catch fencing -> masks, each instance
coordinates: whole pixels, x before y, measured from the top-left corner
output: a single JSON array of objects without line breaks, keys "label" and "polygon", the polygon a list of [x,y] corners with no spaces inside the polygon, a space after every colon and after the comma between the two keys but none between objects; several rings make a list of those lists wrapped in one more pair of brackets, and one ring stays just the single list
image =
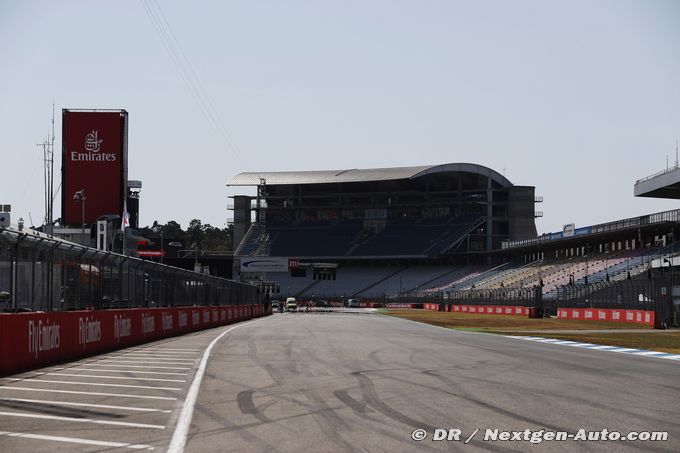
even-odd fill
[{"label": "catch fencing", "polygon": [[160,307],[226,305],[245,305],[259,303],[258,291],[254,286],[210,275],[198,273],[112,252],[108,252],[79,245],[30,230],[22,232],[10,229],[0,228],[0,311],[63,311],[93,309],[149,308]]}]

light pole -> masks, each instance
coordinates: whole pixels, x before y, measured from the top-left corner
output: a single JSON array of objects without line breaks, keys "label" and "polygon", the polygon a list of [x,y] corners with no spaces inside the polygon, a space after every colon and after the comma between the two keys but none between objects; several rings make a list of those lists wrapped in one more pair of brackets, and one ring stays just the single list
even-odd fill
[{"label": "light pole", "polygon": [[74,193],[73,200],[77,203],[81,203],[81,217],[82,223],[81,225],[82,229],[81,233],[84,241],[85,231],[85,205],[86,197],[84,188],[79,190]]}]

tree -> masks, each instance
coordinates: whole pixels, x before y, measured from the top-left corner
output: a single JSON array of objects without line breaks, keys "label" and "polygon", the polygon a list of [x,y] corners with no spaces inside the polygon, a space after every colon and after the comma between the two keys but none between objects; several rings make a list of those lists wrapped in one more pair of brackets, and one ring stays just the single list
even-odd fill
[{"label": "tree", "polygon": [[163,233],[166,242],[175,241],[183,242],[187,248],[195,243],[198,248],[204,250],[225,251],[229,251],[233,250],[233,225],[231,224],[223,229],[207,224],[203,224],[200,219],[192,219],[186,231],[182,230],[180,224],[174,221],[169,221],[164,225],[160,225],[156,220],[151,227],[144,227],[139,229],[139,234],[145,237],[156,238],[159,234],[159,228]]},{"label": "tree", "polygon": [[190,223],[186,233],[188,239],[190,243],[195,243],[199,249],[203,249],[203,243],[205,236],[203,225],[199,219],[193,219]]}]

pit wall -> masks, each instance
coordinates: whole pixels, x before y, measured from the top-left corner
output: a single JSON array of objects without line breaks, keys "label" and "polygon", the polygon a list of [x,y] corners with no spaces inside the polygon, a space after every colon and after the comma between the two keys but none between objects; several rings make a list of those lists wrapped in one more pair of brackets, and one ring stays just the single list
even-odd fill
[{"label": "pit wall", "polygon": [[642,324],[650,326],[654,326],[654,312],[641,310],[613,309],[572,308],[558,308],[557,318],[592,321],[605,321]]},{"label": "pit wall", "polygon": [[127,309],[117,310],[0,314],[0,375],[6,375],[55,363],[124,348],[135,345],[201,330],[225,325],[271,314],[263,305],[231,305],[211,307],[177,307],[142,309]]}]

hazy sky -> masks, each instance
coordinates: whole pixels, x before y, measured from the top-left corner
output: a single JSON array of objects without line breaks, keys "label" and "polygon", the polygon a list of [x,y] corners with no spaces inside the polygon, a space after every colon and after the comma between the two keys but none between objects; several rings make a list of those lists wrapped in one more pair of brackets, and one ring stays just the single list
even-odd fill
[{"label": "hazy sky", "polygon": [[[674,1],[339,1],[117,1],[0,1],[0,147],[2,159],[0,202],[13,204],[13,220],[22,217],[39,225],[44,211],[40,141],[47,135],[53,101],[57,110],[57,150],[61,150],[61,108],[123,108],[129,111],[129,178],[142,180],[141,225],[176,219],[185,227],[192,217],[222,228],[227,220],[227,196],[244,191],[224,187],[233,175],[243,171],[365,168],[467,162],[483,164],[502,172],[515,184],[535,185],[546,217],[537,221],[538,232],[559,231],[564,223],[576,222],[577,227],[680,207],[679,202],[633,198],[633,181],[666,168],[666,154],[673,164],[676,140],[680,137],[680,1]],[[58,175],[62,160],[57,154],[55,165]],[[61,216],[57,198],[55,218]]]}]

